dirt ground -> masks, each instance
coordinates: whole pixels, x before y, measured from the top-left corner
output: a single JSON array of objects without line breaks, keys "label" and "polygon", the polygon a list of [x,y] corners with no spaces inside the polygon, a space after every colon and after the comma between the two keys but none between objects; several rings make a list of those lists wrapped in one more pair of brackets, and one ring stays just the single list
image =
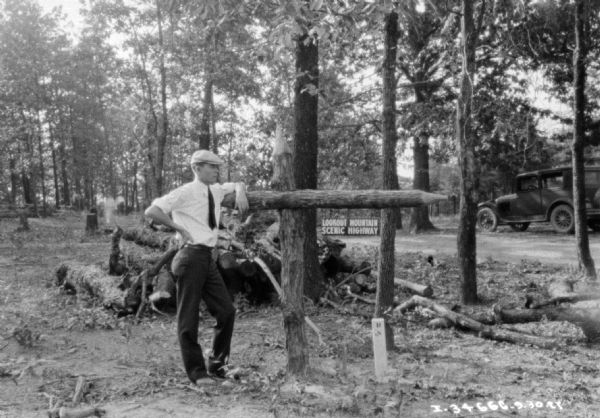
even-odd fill
[{"label": "dirt ground", "polygon": [[[547,322],[518,326],[522,330],[559,339],[563,343],[559,349],[550,350],[494,342],[455,330],[434,330],[426,328],[427,313],[420,310],[394,322],[396,351],[390,352],[388,381],[374,381],[370,320],[372,306],[350,302],[345,306],[355,314],[349,315],[321,306],[307,305],[307,314],[321,330],[326,344],[320,347],[314,334],[309,330],[311,374],[297,381],[286,376],[285,342],[280,310],[272,306],[251,306],[239,300],[231,360],[241,371],[241,379],[201,390],[189,387],[181,365],[173,316],[148,315],[138,324],[131,318],[116,318],[103,308],[77,302],[75,297],[61,293],[54,285],[54,267],[66,260],[107,264],[110,236],[84,237],[84,219],[74,214],[59,218],[31,219],[31,232],[15,232],[17,222],[0,220],[0,417],[45,417],[49,404],[61,400],[69,408],[78,375],[92,383],[84,403],[103,407],[109,417],[323,417],[330,416],[449,417],[453,416],[600,417],[600,383],[598,347],[587,345],[580,330],[567,323]],[[483,302],[473,310],[489,310],[495,302],[522,304],[525,291],[541,291],[553,278],[573,275],[571,268],[532,261],[499,262],[496,257],[488,257],[479,264],[479,293]],[[432,267],[421,253],[399,251],[396,262],[397,276],[432,285],[438,302],[450,305],[459,302],[460,283],[455,258],[438,253]],[[204,310],[201,331],[203,347],[210,347],[212,320]],[[360,243],[350,243],[351,250],[375,261],[376,249]],[[402,300],[410,296],[398,291]]]}]

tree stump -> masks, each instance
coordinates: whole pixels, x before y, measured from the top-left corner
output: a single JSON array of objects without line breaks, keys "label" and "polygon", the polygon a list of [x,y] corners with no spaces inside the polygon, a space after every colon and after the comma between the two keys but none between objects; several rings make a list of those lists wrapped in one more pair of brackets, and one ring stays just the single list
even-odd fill
[{"label": "tree stump", "polygon": [[98,230],[98,220],[97,213],[88,213],[86,217],[86,234],[91,235],[96,234]]}]

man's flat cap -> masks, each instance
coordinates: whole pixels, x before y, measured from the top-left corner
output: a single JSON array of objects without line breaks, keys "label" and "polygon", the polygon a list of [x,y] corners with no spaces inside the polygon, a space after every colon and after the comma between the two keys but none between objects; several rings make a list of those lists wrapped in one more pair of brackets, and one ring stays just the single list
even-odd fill
[{"label": "man's flat cap", "polygon": [[191,158],[191,164],[200,163],[206,163],[218,165],[221,165],[225,162],[216,155],[210,151],[206,150],[199,150],[194,152]]}]

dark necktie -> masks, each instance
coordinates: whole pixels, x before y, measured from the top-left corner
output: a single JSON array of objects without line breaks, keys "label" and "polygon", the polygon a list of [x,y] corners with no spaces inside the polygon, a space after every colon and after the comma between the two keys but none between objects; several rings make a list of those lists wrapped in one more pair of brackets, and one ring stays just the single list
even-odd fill
[{"label": "dark necktie", "polygon": [[208,188],[207,186],[208,192],[208,197],[209,211],[208,224],[211,229],[213,229],[216,227],[215,208],[214,199],[209,186]]}]

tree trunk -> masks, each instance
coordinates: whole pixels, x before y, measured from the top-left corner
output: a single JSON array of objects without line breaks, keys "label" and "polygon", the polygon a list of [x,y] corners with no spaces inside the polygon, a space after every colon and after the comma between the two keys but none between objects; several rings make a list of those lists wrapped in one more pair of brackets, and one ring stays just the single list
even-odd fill
[{"label": "tree trunk", "polygon": [[210,110],[211,110],[210,114],[211,124],[211,137],[212,151],[214,154],[218,154],[218,149],[219,143],[216,130],[216,114],[214,102],[214,95],[211,95]]},{"label": "tree trunk", "polygon": [[167,108],[167,77],[165,63],[165,47],[163,39],[162,16],[160,5],[160,1],[156,0],[156,6],[159,44],[160,52],[159,56],[160,60],[159,64],[160,78],[161,110],[161,114],[160,129],[158,129],[155,169],[156,188],[157,196],[161,196],[163,192],[164,174],[164,160],[169,128]]},{"label": "tree trunk", "polygon": [[24,168],[22,168],[21,173],[22,186],[23,192],[23,196],[25,204],[32,204],[34,203],[34,199],[32,197],[31,183],[30,178]]},{"label": "tree trunk", "polygon": [[[414,189],[430,192],[429,162],[429,145],[427,136],[421,136],[415,135],[414,139],[413,152],[414,169],[413,186]],[[423,231],[434,229],[429,217],[428,207],[416,207],[412,209],[409,224],[409,229],[411,233],[417,233]]]},{"label": "tree trunk", "polygon": [[574,110],[574,129],[572,147],[573,185],[573,197],[575,221],[575,230],[579,265],[589,279],[597,280],[594,262],[591,256],[589,245],[588,230],[586,211],[585,180],[584,155],[585,142],[585,82],[586,72],[585,63],[587,52],[585,41],[585,0],[577,0],[575,16],[575,48],[573,54],[573,68],[574,78],[573,82]]},{"label": "tree trunk", "polygon": [[[384,133],[382,154],[383,166],[383,189],[393,189],[397,182],[396,150],[397,140],[396,115],[396,73],[397,42],[399,37],[398,22],[398,13],[391,12],[386,16],[385,25],[385,54],[383,68],[383,127]],[[390,208],[381,210],[381,221],[380,225],[381,237],[379,250],[377,287],[376,296],[376,304],[374,316],[378,318],[384,318],[385,323],[386,343],[388,350],[393,349],[394,345],[393,331],[389,323],[389,311],[393,306],[395,259],[396,210]]]},{"label": "tree trunk", "polygon": [[[317,40],[304,33],[297,39],[296,48],[296,75],[294,107],[295,121],[292,160],[294,187],[298,189],[317,189],[317,177],[318,133],[317,125],[318,117],[318,96],[317,92],[319,72],[318,65],[318,47]],[[305,294],[313,300],[317,301],[322,291],[323,282],[318,260],[316,242],[317,214],[315,209],[308,209],[288,216],[289,220],[301,224],[291,224],[290,229],[304,230],[302,257],[305,265],[304,278]]]},{"label": "tree trunk", "polygon": [[203,96],[203,104],[202,115],[200,123],[198,139],[199,143],[199,149],[204,149],[209,150],[211,142],[210,127],[210,104],[212,100],[212,91],[213,89],[212,74],[207,74],[207,79],[205,82]]},{"label": "tree trunk", "polygon": [[476,272],[476,219],[479,182],[478,163],[475,153],[476,138],[472,125],[472,101],[474,80],[476,67],[475,57],[476,35],[473,18],[473,0],[462,0],[462,22],[461,26],[462,70],[460,85],[460,93],[457,100],[457,121],[456,130],[460,176],[460,191],[459,224],[457,242],[460,274],[462,278],[462,299],[464,304],[474,304],[478,302]]},{"label": "tree trunk", "polygon": [[[285,209],[280,212],[280,219],[279,238],[282,251],[281,257],[282,267],[281,275],[283,314],[288,359],[287,370],[294,375],[305,375],[309,365],[309,355],[304,324],[303,298],[305,277],[311,273],[309,266],[306,262],[305,249],[309,246],[307,242],[310,235],[305,227],[305,220],[302,214],[302,210],[295,210]],[[274,173],[272,187],[281,190],[294,189],[294,172],[292,168],[292,155],[283,136],[279,130],[280,135],[276,135],[273,156]],[[316,236],[311,245],[316,246]]]},{"label": "tree trunk", "polygon": [[45,182],[45,171],[43,150],[42,137],[42,128],[39,113],[37,115],[37,121],[38,131],[37,135],[38,143],[39,165],[40,175],[40,182],[42,194],[42,213],[45,217],[47,213],[47,192]]},{"label": "tree trunk", "polygon": [[54,131],[52,126],[50,122],[48,122],[49,134],[51,151],[53,180],[55,197],[55,203],[56,209],[60,209],[60,191],[58,173],[58,167],[56,151],[55,146],[55,142]]},{"label": "tree trunk", "polygon": [[62,191],[63,204],[67,206],[71,206],[71,197],[69,187],[69,180],[67,172],[67,156],[65,151],[64,138],[60,141],[59,150],[59,155],[61,167]]},{"label": "tree trunk", "polygon": [[16,160],[12,155],[9,162],[11,189],[10,200],[12,204],[16,204],[17,200],[18,190],[19,176],[16,167]]}]

